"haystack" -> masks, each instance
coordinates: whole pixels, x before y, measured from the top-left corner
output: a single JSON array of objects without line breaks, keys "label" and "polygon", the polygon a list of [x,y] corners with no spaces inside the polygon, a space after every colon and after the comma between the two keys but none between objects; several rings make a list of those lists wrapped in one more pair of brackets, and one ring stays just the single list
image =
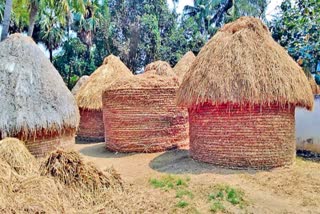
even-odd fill
[{"label": "haystack", "polygon": [[133,75],[127,67],[122,63],[120,59],[112,55],[111,55],[104,60],[104,64],[97,69],[89,78],[86,84],[81,87],[76,97],[77,102],[80,109],[80,126],[77,134],[77,138],[82,141],[91,142],[99,142],[104,141],[104,131],[102,111],[102,93],[105,88],[109,85],[126,76],[131,76]]},{"label": "haystack", "polygon": [[83,76],[78,80],[76,84],[73,88],[71,92],[75,97],[81,87],[86,83],[89,78],[89,76],[85,75]]},{"label": "haystack", "polygon": [[308,77],[308,78],[313,94],[315,95],[319,95],[320,93],[320,89],[319,84],[318,86],[313,76],[312,76]]},{"label": "haystack", "polygon": [[189,69],[192,64],[196,58],[192,51],[190,51],[186,53],[175,66],[173,69],[175,73],[176,73],[179,78],[180,82],[182,81],[184,76]]},{"label": "haystack", "polygon": [[163,76],[173,76],[174,74],[173,70],[170,65],[170,64],[164,61],[156,61],[147,65],[144,72],[150,72],[150,71],[158,75]]},{"label": "haystack", "polygon": [[33,155],[37,156],[41,156],[59,147],[67,147],[73,144],[75,134],[79,121],[79,113],[74,98],[64,83],[58,72],[31,38],[18,34],[14,34],[4,41],[0,43],[0,82],[1,88],[0,101],[1,105],[0,110],[0,139],[7,137],[16,137],[26,142],[26,146]]},{"label": "haystack", "polygon": [[81,157],[80,154],[74,151],[66,151],[58,150],[51,153],[45,160],[41,166],[41,174],[45,176],[51,176],[57,179],[64,184],[70,187],[80,188],[86,190],[88,190],[92,192],[104,190],[111,188],[117,187],[122,188],[122,183],[121,179],[119,175],[113,171],[105,172],[99,171],[94,165],[85,163]]},{"label": "haystack", "polygon": [[103,96],[103,108],[106,137],[106,148],[112,151],[123,152],[158,152],[171,149],[187,147],[188,127],[187,111],[177,107],[175,102],[177,89],[179,84],[177,76],[169,69],[170,73],[162,76],[158,75],[156,70],[150,70],[141,75],[124,78],[116,84],[112,84],[105,92]]},{"label": "haystack", "polygon": [[13,138],[7,138],[1,141],[0,142],[0,155],[1,159],[5,161],[10,165],[12,169],[16,171],[18,174],[23,176],[36,175],[38,170],[39,170],[37,162],[35,158],[28,150],[23,142],[17,139]]},{"label": "haystack", "polygon": [[178,92],[178,102],[181,106],[188,107],[190,127],[190,155],[197,160],[221,166],[240,168],[272,168],[292,164],[295,156],[295,126],[294,111],[296,106],[312,109],[314,101],[310,85],[302,70],[283,48],[273,40],[267,28],[258,18],[243,17],[226,25],[203,47],[192,66],[185,76]]}]

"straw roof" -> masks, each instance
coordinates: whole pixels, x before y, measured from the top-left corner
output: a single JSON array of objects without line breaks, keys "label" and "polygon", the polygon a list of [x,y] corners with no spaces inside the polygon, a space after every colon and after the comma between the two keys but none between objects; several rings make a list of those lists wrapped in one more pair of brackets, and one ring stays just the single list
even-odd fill
[{"label": "straw roof", "polygon": [[190,51],[186,53],[175,66],[173,69],[175,73],[176,73],[179,78],[180,81],[182,81],[184,76],[189,69],[192,64],[196,58],[196,57],[192,51]]},{"label": "straw roof", "polygon": [[66,86],[58,72],[31,38],[18,34],[14,34],[7,39],[0,43],[0,101],[1,105],[0,112],[0,133],[3,138],[7,136],[12,136],[18,133],[23,133],[23,135],[32,135],[37,131],[41,130],[62,132],[65,128],[70,128],[75,129],[79,123],[79,112],[74,98]]},{"label": "straw roof", "polygon": [[128,76],[133,76],[130,70],[123,64],[119,58],[114,56],[115,55],[110,55],[104,60],[103,65],[98,68],[89,78],[86,84],[81,87],[76,97],[77,102],[79,107],[86,109],[99,110],[102,108],[102,92],[111,84],[115,82],[121,78]]},{"label": "straw roof", "polygon": [[155,70],[149,70],[148,72],[138,75],[124,78],[120,80],[116,83],[112,84],[107,88],[106,87],[106,91],[110,90],[131,89],[142,89],[163,88],[177,88],[179,85],[178,77],[177,76],[173,74],[172,76],[161,76],[157,75]]},{"label": "straw roof", "polygon": [[312,109],[313,105],[313,97],[310,85],[302,70],[283,48],[273,40],[267,28],[259,19],[248,17],[243,17],[233,22],[225,25],[202,49],[190,69],[186,74],[180,87],[178,93],[178,103],[182,106],[186,106],[190,107],[207,102],[213,103],[246,104],[246,103],[262,105],[272,103],[295,105]]},{"label": "straw roof", "polygon": [[73,88],[71,92],[75,97],[81,87],[86,83],[89,78],[89,76],[87,75],[85,75],[81,77],[80,78],[77,82],[75,86]]},{"label": "straw roof", "polygon": [[162,61],[155,61],[155,62],[148,64],[145,69],[145,72],[149,72],[151,71],[156,74],[162,76],[172,76],[174,74],[173,70],[170,65],[169,63]]},{"label": "straw roof", "polygon": [[319,95],[320,93],[320,89],[319,84],[318,86],[313,76],[311,76],[308,78],[313,94],[315,95]]}]

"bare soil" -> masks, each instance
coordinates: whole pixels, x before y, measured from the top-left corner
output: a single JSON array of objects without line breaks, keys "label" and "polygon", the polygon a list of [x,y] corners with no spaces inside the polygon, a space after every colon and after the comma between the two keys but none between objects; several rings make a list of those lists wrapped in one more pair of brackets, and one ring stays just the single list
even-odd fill
[{"label": "bare soil", "polygon": [[[208,201],[208,196],[215,185],[224,184],[243,190],[245,194],[246,205],[241,208],[238,206],[227,206],[225,212],[230,213],[320,213],[320,162],[315,162],[298,158],[293,166],[286,168],[280,168],[269,171],[243,170],[233,170],[215,167],[209,164],[200,163],[193,160],[189,157],[187,150],[178,150],[161,153],[145,154],[125,154],[109,152],[104,147],[104,143],[96,144],[79,144],[75,145],[75,149],[79,151],[87,160],[92,162],[102,169],[113,166],[121,175],[124,181],[130,184],[132,191],[137,191],[145,193],[140,195],[145,195],[149,202],[151,197],[155,203],[150,204],[150,206],[147,201],[145,207],[152,206],[159,206],[159,213],[210,213],[210,201]],[[194,197],[188,200],[189,205],[184,208],[177,207],[178,200],[174,191],[167,191],[153,188],[148,181],[152,178],[160,178],[167,174],[190,179],[188,186],[189,190],[193,193]],[[140,210],[141,214],[146,212]]]}]

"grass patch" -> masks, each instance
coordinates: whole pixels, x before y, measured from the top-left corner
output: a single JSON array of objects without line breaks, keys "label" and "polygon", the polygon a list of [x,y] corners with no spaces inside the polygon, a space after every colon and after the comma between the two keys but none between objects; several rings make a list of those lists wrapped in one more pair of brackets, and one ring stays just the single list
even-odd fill
[{"label": "grass patch", "polygon": [[244,192],[236,188],[231,187],[227,185],[218,185],[213,189],[215,190],[208,195],[208,200],[212,203],[210,208],[210,212],[211,211],[215,213],[221,211],[222,212],[226,210],[225,205],[229,203],[230,204],[234,206],[238,206],[242,209],[244,207],[245,203],[244,196]]},{"label": "grass patch", "polygon": [[186,201],[182,200],[181,200],[177,203],[177,207],[182,208],[184,208],[190,204]]},{"label": "grass patch", "polygon": [[194,197],[193,193],[191,191],[184,189],[178,189],[176,192],[176,198],[184,198],[184,196],[186,196],[191,199]]},{"label": "grass patch", "polygon": [[170,175],[166,175],[168,176],[163,176],[163,177],[159,179],[153,178],[149,180],[149,182],[154,188],[169,189],[178,189],[182,187],[186,187],[188,186],[187,181],[188,183],[188,179],[186,179]]},{"label": "grass patch", "polygon": [[220,212],[224,212],[226,210],[223,204],[219,201],[215,201],[215,203],[214,201],[210,207],[210,211],[214,213],[216,213],[220,211]]}]

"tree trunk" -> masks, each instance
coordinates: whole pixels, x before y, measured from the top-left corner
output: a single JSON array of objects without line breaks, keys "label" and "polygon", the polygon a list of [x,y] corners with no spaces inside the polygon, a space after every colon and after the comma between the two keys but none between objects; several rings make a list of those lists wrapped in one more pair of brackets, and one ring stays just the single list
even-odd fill
[{"label": "tree trunk", "polygon": [[49,51],[50,57],[50,61],[52,64],[53,60],[53,51],[50,47]]},{"label": "tree trunk", "polygon": [[35,25],[36,18],[38,11],[38,7],[37,2],[33,1],[32,0],[31,7],[29,17],[29,23],[28,32],[28,36],[32,37],[34,29],[34,25]]},{"label": "tree trunk", "polygon": [[1,41],[3,40],[7,37],[10,23],[11,17],[12,6],[13,0],[6,0],[5,10],[4,13],[4,17],[2,25]]}]

